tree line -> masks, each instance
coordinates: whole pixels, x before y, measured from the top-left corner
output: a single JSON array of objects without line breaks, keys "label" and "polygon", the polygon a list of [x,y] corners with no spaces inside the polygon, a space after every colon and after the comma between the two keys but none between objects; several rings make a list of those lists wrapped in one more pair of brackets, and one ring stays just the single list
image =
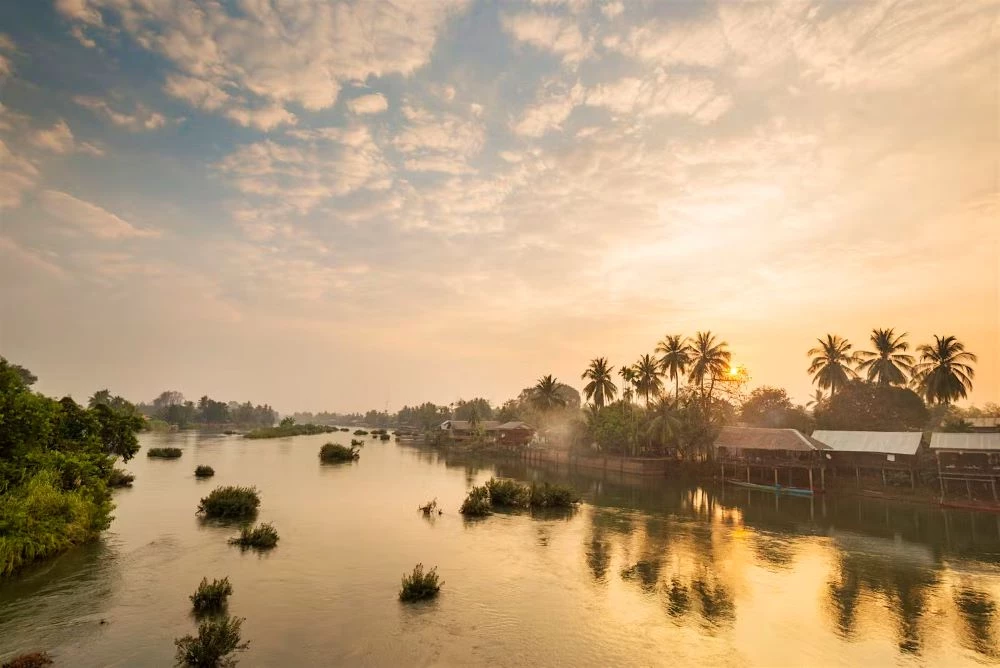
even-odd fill
[{"label": "tree line", "polygon": [[[278,413],[269,404],[255,405],[249,401],[241,403],[236,401],[227,402],[215,400],[205,395],[196,402],[187,400],[181,392],[171,390],[162,392],[149,403],[139,403],[136,407],[137,411],[149,418],[182,428],[194,426],[270,427],[278,420]],[[97,403],[123,401],[120,397],[110,397],[108,390],[100,390],[90,398],[91,404]]]}]

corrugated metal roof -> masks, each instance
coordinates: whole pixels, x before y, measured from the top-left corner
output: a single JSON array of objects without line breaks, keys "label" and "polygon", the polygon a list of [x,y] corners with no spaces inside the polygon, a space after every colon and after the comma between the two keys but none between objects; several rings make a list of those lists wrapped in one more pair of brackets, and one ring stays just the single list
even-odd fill
[{"label": "corrugated metal roof", "polygon": [[832,450],[842,452],[864,452],[888,454],[914,455],[918,450],[922,436],[922,432],[885,432],[863,431],[816,430],[811,437],[829,446]]},{"label": "corrugated metal roof", "polygon": [[[466,431],[474,428],[474,423],[466,420],[447,420],[440,425],[443,430],[453,430]],[[488,421],[478,421],[478,427],[484,430],[493,430],[500,426],[500,421]]]},{"label": "corrugated metal roof", "polygon": [[1000,451],[1000,433],[932,433],[930,447],[934,449],[949,450],[979,450]]},{"label": "corrugated metal roof", "polygon": [[496,429],[503,430],[527,430],[534,431],[534,428],[522,421],[511,421],[499,425]]},{"label": "corrugated metal roof", "polygon": [[715,443],[715,447],[723,447],[735,449],[746,449],[802,451],[825,450],[829,448],[822,443],[805,435],[794,429],[757,428],[747,427],[723,427]]},{"label": "corrugated metal roof", "polygon": [[973,417],[964,419],[976,428],[995,428],[1000,427],[1000,417]]}]

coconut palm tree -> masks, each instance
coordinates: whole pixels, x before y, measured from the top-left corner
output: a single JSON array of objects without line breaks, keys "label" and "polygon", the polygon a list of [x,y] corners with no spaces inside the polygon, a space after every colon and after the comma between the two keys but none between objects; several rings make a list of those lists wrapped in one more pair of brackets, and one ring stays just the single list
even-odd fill
[{"label": "coconut palm tree", "polygon": [[634,366],[636,377],[636,388],[637,392],[645,397],[647,407],[650,403],[650,397],[657,395],[662,392],[663,388],[659,361],[655,359],[652,355],[644,354]]},{"label": "coconut palm tree", "polygon": [[[728,344],[724,341],[717,341],[715,336],[709,331],[704,332],[697,332],[694,340],[691,345],[691,357],[689,377],[692,382],[696,382],[701,389],[703,397],[710,398],[714,389],[715,379],[723,374],[728,370],[731,360],[731,354],[727,348]],[[704,386],[706,375],[711,380],[707,396],[704,390]]]},{"label": "coconut palm tree", "polygon": [[613,381],[613,366],[609,365],[606,358],[600,357],[592,359],[586,371],[582,374],[581,378],[590,381],[584,388],[584,392],[587,399],[592,401],[597,408],[602,408],[606,402],[611,403],[617,393],[617,388]]},{"label": "coconut palm tree", "polygon": [[687,338],[680,335],[667,335],[657,345],[655,352],[662,354],[660,362],[663,373],[670,379],[675,382],[675,399],[679,393],[679,378],[686,373],[691,360],[691,348]]},{"label": "coconut palm tree", "polygon": [[822,389],[816,389],[814,393],[810,399],[806,404],[806,408],[810,408],[814,410],[819,407],[825,402],[827,398],[825,394]]},{"label": "coconut palm tree", "polygon": [[972,382],[975,372],[970,363],[978,362],[976,355],[965,350],[965,346],[953,336],[935,336],[933,344],[922,344],[917,350],[920,354],[920,362],[913,366],[914,378],[921,393],[927,401],[932,403],[949,404],[958,399],[964,399],[972,388]]},{"label": "coconut palm tree", "polygon": [[847,385],[849,381],[858,377],[852,366],[856,361],[856,355],[851,352],[852,346],[846,339],[836,335],[827,334],[825,339],[816,339],[820,345],[809,350],[807,354],[812,357],[808,371],[813,377],[813,382],[817,383],[821,389],[829,389],[832,395]]},{"label": "coconut palm tree", "polygon": [[530,397],[530,401],[533,407],[544,412],[555,408],[564,407],[566,404],[566,400],[560,392],[561,383],[551,375],[545,375],[537,381],[536,385],[532,389]]},{"label": "coconut palm tree", "polygon": [[876,382],[880,385],[904,385],[907,381],[907,374],[911,372],[914,362],[914,358],[904,352],[909,349],[909,344],[904,340],[906,333],[896,335],[893,328],[887,329],[874,329],[871,334],[870,339],[875,351],[859,351],[857,355],[858,361],[857,371],[867,373],[867,377],[870,382]]},{"label": "coconut palm tree", "polygon": [[647,436],[651,442],[654,438],[658,438],[662,446],[668,443],[678,432],[682,423],[680,418],[677,400],[662,394],[651,407],[652,418],[647,426]]},{"label": "coconut palm tree", "polygon": [[637,372],[635,368],[623,365],[619,370],[618,375],[623,379],[622,390],[623,399],[627,404],[632,402],[634,386],[637,378]]}]

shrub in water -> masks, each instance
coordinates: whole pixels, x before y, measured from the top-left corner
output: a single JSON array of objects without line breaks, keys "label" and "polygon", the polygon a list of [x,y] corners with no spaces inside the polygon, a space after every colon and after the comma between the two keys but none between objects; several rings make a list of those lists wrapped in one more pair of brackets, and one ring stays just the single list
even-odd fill
[{"label": "shrub in water", "polygon": [[479,487],[473,487],[469,492],[460,509],[461,514],[468,516],[484,516],[492,514],[489,491],[484,485]]},{"label": "shrub in water", "polygon": [[240,535],[229,540],[230,544],[238,545],[242,548],[270,549],[276,546],[279,538],[278,534],[272,524],[268,523],[262,523],[253,527],[246,525],[242,527]]},{"label": "shrub in water", "polygon": [[230,582],[227,577],[220,580],[214,580],[209,584],[207,578],[203,578],[196,591],[190,596],[195,614],[201,614],[219,612],[225,607],[228,597],[233,590]]},{"label": "shrub in water", "polygon": [[402,602],[413,602],[428,599],[437,596],[443,583],[439,581],[435,567],[424,573],[422,564],[417,563],[411,574],[404,574],[399,598]]},{"label": "shrub in water", "polygon": [[164,448],[150,448],[147,452],[147,456],[153,458],[161,458],[170,459],[182,457],[182,450],[178,448],[170,447]]},{"label": "shrub in water", "polygon": [[207,497],[202,498],[197,511],[209,518],[243,518],[251,516],[256,513],[260,502],[256,488],[239,486],[216,487]]},{"label": "shrub in water", "polygon": [[353,432],[355,436],[364,435],[368,435],[369,432],[365,430],[358,429]]},{"label": "shrub in water", "polygon": [[213,468],[209,466],[205,465],[200,465],[196,467],[194,474],[197,477],[201,478],[214,476],[215,473]]},{"label": "shrub in water", "polygon": [[569,487],[558,485],[553,485],[546,482],[540,486],[532,484],[530,491],[530,499],[529,503],[532,508],[566,508],[571,507],[580,500],[574,491]]},{"label": "shrub in water", "polygon": [[385,441],[390,440],[390,435],[384,432],[380,435],[380,440]]},{"label": "shrub in water", "polygon": [[436,498],[422,506],[419,506],[418,509],[425,515],[430,515],[434,510],[438,510],[438,514],[442,514],[442,511],[438,509],[438,504]]},{"label": "shrub in water", "polygon": [[54,662],[46,652],[34,652],[18,656],[2,664],[2,668],[41,668],[52,665]]},{"label": "shrub in water", "polygon": [[322,462],[327,463],[347,462],[355,460],[359,458],[359,454],[355,447],[348,448],[339,444],[327,443],[321,447],[319,455]]},{"label": "shrub in water", "polygon": [[530,491],[528,487],[512,480],[491,478],[485,485],[489,493],[490,502],[493,507],[520,508],[528,506],[530,495]]},{"label": "shrub in water", "polygon": [[113,468],[108,477],[107,486],[113,488],[128,487],[132,486],[135,476],[129,472],[118,468]]},{"label": "shrub in water", "polygon": [[342,427],[341,426],[340,431],[344,432],[348,432],[349,430],[349,428],[347,427]]},{"label": "shrub in water", "polygon": [[241,643],[240,633],[243,619],[225,616],[206,620],[199,624],[198,636],[185,636],[175,640],[177,665],[201,668],[210,668],[235,665],[235,660],[229,656],[234,652],[245,650],[250,643]]},{"label": "shrub in water", "polygon": [[352,439],[351,442],[351,446],[354,447],[363,447],[365,443],[364,442],[363,440],[357,439]]}]

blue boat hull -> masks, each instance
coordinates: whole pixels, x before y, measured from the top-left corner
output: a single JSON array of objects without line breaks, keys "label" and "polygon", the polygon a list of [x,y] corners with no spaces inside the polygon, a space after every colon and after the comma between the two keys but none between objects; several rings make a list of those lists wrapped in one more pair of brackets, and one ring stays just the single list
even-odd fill
[{"label": "blue boat hull", "polygon": [[795,496],[805,496],[810,497],[814,495],[813,490],[803,488],[789,487],[778,485],[764,485],[735,480],[725,480],[728,484],[761,491],[765,491],[779,494]]}]

